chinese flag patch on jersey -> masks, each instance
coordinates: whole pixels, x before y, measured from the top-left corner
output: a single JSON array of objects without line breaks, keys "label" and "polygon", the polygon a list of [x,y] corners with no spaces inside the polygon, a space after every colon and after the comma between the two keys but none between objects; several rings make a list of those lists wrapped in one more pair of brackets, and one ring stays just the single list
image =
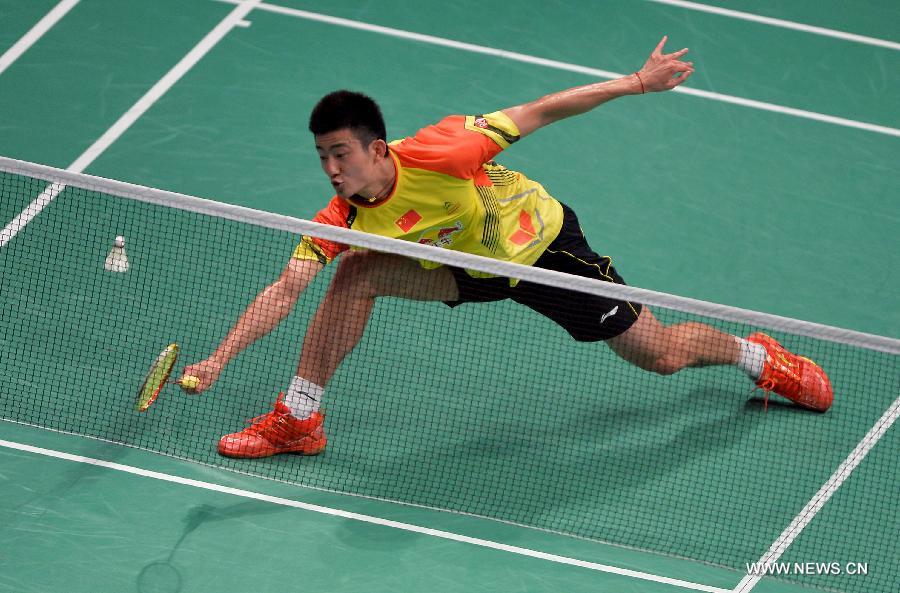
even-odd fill
[{"label": "chinese flag patch on jersey", "polygon": [[413,209],[411,209],[403,215],[397,220],[394,223],[405,232],[409,232],[423,217]]}]

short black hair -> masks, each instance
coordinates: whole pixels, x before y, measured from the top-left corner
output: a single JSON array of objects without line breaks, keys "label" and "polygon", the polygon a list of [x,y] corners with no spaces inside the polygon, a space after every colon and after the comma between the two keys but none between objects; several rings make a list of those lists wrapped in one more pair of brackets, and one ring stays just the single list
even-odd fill
[{"label": "short black hair", "polygon": [[309,130],[315,135],[322,135],[342,129],[349,128],[366,148],[375,140],[380,139],[386,142],[386,130],[384,120],[378,104],[371,98],[361,93],[347,90],[339,90],[326,95],[316,104],[311,113],[309,123]]}]

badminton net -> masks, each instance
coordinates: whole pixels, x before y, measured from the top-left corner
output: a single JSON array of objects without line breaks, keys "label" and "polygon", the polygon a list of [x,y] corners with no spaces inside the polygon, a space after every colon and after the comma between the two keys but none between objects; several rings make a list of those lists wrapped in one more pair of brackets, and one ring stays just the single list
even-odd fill
[{"label": "badminton net", "polygon": [[[900,341],[477,257],[432,246],[392,240],[282,216],[7,159],[0,159],[0,210],[9,224],[0,239],[0,417],[6,420],[119,443],[179,458],[314,488],[451,511],[727,567],[741,579],[755,562],[839,562],[840,574],[781,574],[773,577],[830,590],[886,592],[900,579],[894,554],[900,519],[895,511],[897,430]],[[192,398],[171,387],[145,414],[134,412],[134,395],[152,358],[170,341],[182,345],[179,367],[210,355],[255,295],[276,279],[303,236],[349,244],[355,252],[375,251],[573,291],[572,295],[598,295],[647,306],[665,326],[697,321],[738,337],[761,331],[821,365],[831,378],[836,402],[826,414],[812,413],[773,395],[768,403],[743,372],[730,366],[688,369],[668,377],[627,364],[603,344],[578,341],[553,321],[509,300],[449,307],[442,303],[379,297],[360,343],[340,366],[325,392],[327,450],[316,458],[284,455],[265,460],[230,459],[216,454],[217,439],[245,427],[244,420],[268,411],[293,377],[306,330],[346,254],[319,272],[282,325],[238,355],[208,392]],[[124,236],[127,271],[117,272],[104,263],[117,236]],[[30,221],[15,217],[41,196],[49,204]],[[847,574],[849,562],[867,566],[866,576]]]}]

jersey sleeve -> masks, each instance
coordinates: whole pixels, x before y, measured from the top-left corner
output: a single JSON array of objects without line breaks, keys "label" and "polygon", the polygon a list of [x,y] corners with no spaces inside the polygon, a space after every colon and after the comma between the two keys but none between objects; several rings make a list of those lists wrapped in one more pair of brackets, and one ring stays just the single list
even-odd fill
[{"label": "jersey sleeve", "polygon": [[[348,249],[347,245],[315,237],[304,236],[291,256],[296,259],[318,261],[323,265],[328,263],[344,251]],[[326,207],[320,210],[313,219],[314,222],[347,228],[350,226],[350,204],[335,195]]]},{"label": "jersey sleeve", "polygon": [[464,179],[474,179],[483,164],[489,162],[500,152],[518,140],[520,133],[515,123],[505,114],[500,111],[484,115],[470,116],[455,115],[446,117],[436,124],[422,129],[415,136],[397,143],[394,147],[404,166],[426,169]]}]

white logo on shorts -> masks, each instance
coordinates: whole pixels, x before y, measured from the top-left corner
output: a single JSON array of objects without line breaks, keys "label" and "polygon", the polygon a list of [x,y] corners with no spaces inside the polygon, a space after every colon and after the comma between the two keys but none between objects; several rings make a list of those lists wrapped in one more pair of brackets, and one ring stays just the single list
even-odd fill
[{"label": "white logo on shorts", "polygon": [[618,310],[618,306],[615,306],[613,309],[606,313],[601,316],[600,324],[604,323],[604,322],[607,318],[612,316],[616,314]]}]

